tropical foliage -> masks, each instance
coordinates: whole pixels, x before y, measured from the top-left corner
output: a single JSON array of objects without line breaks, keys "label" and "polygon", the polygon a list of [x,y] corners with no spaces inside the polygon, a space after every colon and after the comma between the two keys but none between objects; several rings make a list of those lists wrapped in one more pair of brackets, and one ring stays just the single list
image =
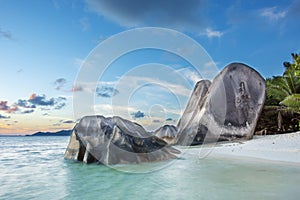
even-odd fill
[{"label": "tropical foliage", "polygon": [[269,105],[281,105],[285,106],[293,111],[298,112],[300,113],[300,55],[298,54],[292,54],[293,62],[293,63],[288,62],[284,62],[285,71],[284,72],[282,76],[274,76],[273,78],[269,78],[266,80],[267,88],[267,102],[265,102]]},{"label": "tropical foliage", "polygon": [[292,53],[293,63],[288,62],[284,62],[283,64],[286,70],[285,70],[284,74],[289,73],[294,73],[294,75],[299,77],[300,75],[300,55],[295,53]]}]

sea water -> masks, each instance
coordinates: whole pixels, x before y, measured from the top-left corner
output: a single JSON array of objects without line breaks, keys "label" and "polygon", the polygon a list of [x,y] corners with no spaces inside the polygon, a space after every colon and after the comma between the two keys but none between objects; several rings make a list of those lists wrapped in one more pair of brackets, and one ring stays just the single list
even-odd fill
[{"label": "sea water", "polygon": [[180,159],[170,162],[147,163],[138,165],[121,165],[110,167],[100,165],[66,161],[63,156],[70,137],[0,137],[0,199],[100,199],[128,199],[132,200],[139,199],[243,199],[299,199],[300,193],[300,168],[296,166],[263,162],[216,158],[208,156],[202,159],[197,156],[197,149],[187,150]]}]

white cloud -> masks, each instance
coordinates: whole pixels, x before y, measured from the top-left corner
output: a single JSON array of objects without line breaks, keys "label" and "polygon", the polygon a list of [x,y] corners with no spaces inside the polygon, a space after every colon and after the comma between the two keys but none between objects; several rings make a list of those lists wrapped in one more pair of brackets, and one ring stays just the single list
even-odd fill
[{"label": "white cloud", "polygon": [[80,88],[79,92],[80,91],[83,90],[90,93],[96,93],[97,86],[98,87],[104,86],[108,87],[112,87],[117,83],[114,81],[101,81],[97,82],[76,82],[76,84],[72,86],[75,88]]},{"label": "white cloud", "polygon": [[203,79],[206,79],[211,80],[216,76],[219,71],[217,68],[218,62],[210,61],[207,62],[202,65],[201,70],[199,73],[194,69],[190,67],[182,68],[177,70],[177,72],[181,74],[183,76],[193,85],[194,85],[199,81]]},{"label": "white cloud", "polygon": [[213,30],[209,28],[206,28],[204,35],[205,35],[209,38],[214,38],[215,37],[219,38],[223,36],[225,32],[222,32],[217,30]]},{"label": "white cloud", "polygon": [[195,70],[194,70],[191,68],[182,68],[176,71],[179,72],[181,74],[187,79],[191,82],[192,82],[193,85],[197,83],[198,81],[202,80],[202,78],[200,74]]},{"label": "white cloud", "polygon": [[119,115],[123,117],[130,116],[130,113],[135,112],[137,109],[133,107],[126,106],[122,106],[110,104],[98,104],[94,106],[94,109],[96,113],[99,113],[105,116],[110,116]]},{"label": "white cloud", "polygon": [[218,67],[216,66],[221,63],[217,62],[211,61],[209,62],[208,62],[204,64],[204,68],[206,68],[215,67],[213,68]]},{"label": "white cloud", "polygon": [[272,21],[275,21],[285,17],[287,13],[287,11],[285,10],[281,11],[280,12],[276,6],[274,7],[266,8],[262,10],[261,9],[260,15],[267,18]]},{"label": "white cloud", "polygon": [[[150,77],[134,76],[125,76],[127,77],[122,77],[122,84],[119,83],[119,87],[124,88],[122,89],[128,88],[126,89],[130,88],[135,89],[140,87],[143,85],[151,83],[153,84],[160,85],[169,90],[174,94],[176,95],[188,97],[190,95],[191,89],[187,87],[187,82],[184,86],[183,82],[181,85],[180,83],[176,84],[176,83]],[[117,89],[121,91],[123,90],[121,89]]]},{"label": "white cloud", "polygon": [[[122,106],[110,104],[98,104],[94,106],[94,110],[96,114],[98,114],[102,115],[106,117],[119,116],[126,119],[137,122],[138,123],[144,126],[145,129],[150,130],[154,130],[158,128],[164,124],[165,122],[166,116],[162,117],[154,116],[147,115],[149,114],[146,109],[145,117],[137,120],[133,118],[131,114],[138,111],[139,109],[133,107],[127,106]],[[174,116],[177,116],[176,120],[171,121],[173,122],[168,122],[168,124],[176,124],[178,120],[182,114],[183,110],[175,109],[166,109],[166,114]],[[153,122],[153,120],[157,120],[161,121],[161,123],[157,123]]]},{"label": "white cloud", "polygon": [[161,71],[156,72],[152,75],[148,70],[143,74],[136,73],[126,74],[118,78],[118,81],[110,82],[100,82],[96,83],[88,82],[84,82],[76,83],[83,87],[84,92],[95,93],[95,88],[100,85],[98,84],[116,88],[120,93],[110,98],[95,98],[95,103],[92,108],[95,112],[95,113],[107,116],[117,115],[132,120],[131,113],[141,110],[143,112],[148,113],[152,105],[161,103],[166,110],[166,114],[175,118],[179,117],[192,91],[194,84],[191,84],[187,79],[197,82],[199,77],[196,73],[188,69],[183,69],[183,71],[173,70],[167,75]]}]

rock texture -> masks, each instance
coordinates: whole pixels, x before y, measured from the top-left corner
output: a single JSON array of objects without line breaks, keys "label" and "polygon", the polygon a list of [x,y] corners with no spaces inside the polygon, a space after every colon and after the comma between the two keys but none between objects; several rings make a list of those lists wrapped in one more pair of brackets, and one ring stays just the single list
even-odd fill
[{"label": "rock texture", "polygon": [[106,118],[102,116],[87,116],[82,118],[78,124],[74,127],[68,147],[65,153],[65,158],[68,159],[90,163],[96,162],[108,165],[112,164],[131,163],[151,162],[165,160],[173,158],[176,158],[176,154],[181,153],[173,147],[168,146],[166,142],[146,131],[143,127],[136,123],[118,117]]},{"label": "rock texture", "polygon": [[205,142],[216,142],[222,140],[231,140],[239,138],[244,138],[248,139],[252,138],[256,125],[258,119],[264,104],[265,98],[265,81],[255,70],[244,64],[238,63],[232,63],[223,69],[210,85],[208,81],[200,81],[196,86],[184,113],[178,124],[178,144],[183,145],[190,145],[201,144]]},{"label": "rock texture", "polygon": [[172,125],[165,125],[161,127],[154,132],[154,133],[157,137],[162,139],[170,145],[172,145],[176,143],[177,141],[177,127]]},{"label": "rock texture", "polygon": [[208,80],[200,80],[196,85],[189,100],[185,110],[177,125],[178,132],[177,141],[176,143],[180,145],[190,145],[190,144],[194,145],[199,143],[199,144],[203,143],[207,130],[204,129],[208,129],[200,124],[200,119],[202,118],[204,109],[203,107],[206,101],[207,96],[206,95],[210,86],[211,86],[211,82]]}]

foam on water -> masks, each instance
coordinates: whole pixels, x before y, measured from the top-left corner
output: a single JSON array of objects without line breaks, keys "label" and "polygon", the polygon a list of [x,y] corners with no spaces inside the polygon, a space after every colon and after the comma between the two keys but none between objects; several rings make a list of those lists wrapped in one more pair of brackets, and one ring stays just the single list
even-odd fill
[{"label": "foam on water", "polygon": [[126,173],[122,171],[146,171],[145,168],[154,168],[160,165],[165,165],[165,162],[155,163],[148,163],[137,165],[121,165],[114,167],[121,171],[98,165],[88,165],[64,160],[63,155],[69,139],[68,137],[0,137],[0,199],[255,199],[297,199],[300,194],[299,186],[300,178],[300,168],[286,165],[277,165],[266,163],[257,163],[253,161],[245,161],[211,158],[199,159],[195,148],[186,152],[182,157],[166,167],[150,173]]}]

